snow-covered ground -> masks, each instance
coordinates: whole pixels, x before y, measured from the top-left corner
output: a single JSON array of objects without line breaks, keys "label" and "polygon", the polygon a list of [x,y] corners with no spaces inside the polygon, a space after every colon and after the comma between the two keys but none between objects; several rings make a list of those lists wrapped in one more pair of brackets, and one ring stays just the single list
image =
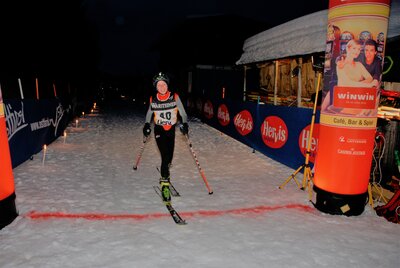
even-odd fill
[{"label": "snow-covered ground", "polygon": [[[153,189],[153,185],[157,185],[159,177],[156,167],[160,165],[160,158],[153,136],[145,148],[137,171],[131,169],[142,143],[142,128],[145,114],[122,109],[114,112],[102,112],[90,115],[80,120],[78,127],[71,125],[67,128],[67,138],[61,137],[48,146],[44,159],[43,151],[14,169],[17,199],[16,204],[20,215],[14,222],[0,230],[0,267],[190,267],[398,267],[400,260],[400,227],[377,216],[372,208],[367,207],[361,216],[350,217],[324,214],[314,208],[308,200],[307,192],[299,190],[292,179],[283,189],[277,189],[295,170],[272,160],[195,119],[190,120],[190,135],[194,150],[214,194],[209,195],[195,163],[184,136],[177,130],[175,154],[171,171],[173,183],[182,196],[173,198],[173,205],[187,221],[187,225],[176,225]],[[298,180],[303,180],[300,173]]]}]

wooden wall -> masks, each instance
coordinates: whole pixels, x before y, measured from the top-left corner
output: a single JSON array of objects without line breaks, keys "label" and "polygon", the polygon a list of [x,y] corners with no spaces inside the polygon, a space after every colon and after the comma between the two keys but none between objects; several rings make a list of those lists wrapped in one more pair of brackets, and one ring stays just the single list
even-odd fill
[{"label": "wooden wall", "polygon": [[[311,95],[315,92],[316,77],[317,77],[312,65],[311,56],[305,56],[303,57],[282,59],[278,60],[278,75],[275,76],[275,61],[271,61],[258,64],[260,79],[260,89],[259,93],[262,101],[264,98],[267,103],[273,103],[274,93],[275,77],[277,77],[277,92],[278,104],[283,105],[288,105],[293,106],[293,102],[297,101],[298,83],[298,76],[296,71],[292,72],[297,66],[301,66],[301,79],[302,83],[301,88],[302,106],[310,107],[309,103]],[[323,85],[323,81],[321,81],[321,85]]]}]

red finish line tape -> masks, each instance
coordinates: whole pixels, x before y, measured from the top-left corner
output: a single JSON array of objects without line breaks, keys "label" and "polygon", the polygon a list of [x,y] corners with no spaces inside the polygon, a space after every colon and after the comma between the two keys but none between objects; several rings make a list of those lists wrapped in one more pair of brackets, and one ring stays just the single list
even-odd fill
[{"label": "red finish line tape", "polygon": [[[31,211],[23,216],[29,218],[36,220],[41,219],[48,219],[52,218],[59,219],[75,219],[98,220],[125,220],[123,219],[139,220],[154,219],[166,217],[170,217],[169,213],[159,213],[137,214],[116,214],[94,213],[76,213],[54,212],[43,212]],[[270,211],[274,211],[284,209],[295,209],[300,210],[304,212],[313,212],[314,208],[305,205],[297,204],[287,204],[289,205],[273,206],[260,206],[248,208],[244,208],[225,210],[213,210],[189,212],[184,212],[180,213],[181,216],[188,217],[202,216],[205,217],[229,215],[254,214],[261,214]]]}]

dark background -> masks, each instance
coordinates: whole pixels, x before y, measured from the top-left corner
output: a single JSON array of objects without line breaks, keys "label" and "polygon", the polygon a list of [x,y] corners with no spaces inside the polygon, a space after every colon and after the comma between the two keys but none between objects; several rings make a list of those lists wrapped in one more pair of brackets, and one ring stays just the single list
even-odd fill
[{"label": "dark background", "polygon": [[[4,98],[19,98],[19,89],[17,79],[21,77],[25,98],[35,98],[35,79],[38,78],[42,98],[51,97],[53,93],[53,83],[57,86],[59,94],[91,95],[98,90],[99,85],[114,84],[140,88],[151,86],[151,77],[162,68],[168,68],[169,62],[185,60],[190,62],[191,58],[208,59],[207,63],[216,64],[234,64],[240,57],[244,40],[257,33],[298,17],[327,8],[329,1],[275,1],[272,5],[271,1],[231,1],[225,0],[171,1],[89,0],[17,1],[1,1],[0,8],[1,41],[0,46],[0,80]],[[161,57],[160,50],[164,53]],[[173,50],[174,54],[168,54]]]}]

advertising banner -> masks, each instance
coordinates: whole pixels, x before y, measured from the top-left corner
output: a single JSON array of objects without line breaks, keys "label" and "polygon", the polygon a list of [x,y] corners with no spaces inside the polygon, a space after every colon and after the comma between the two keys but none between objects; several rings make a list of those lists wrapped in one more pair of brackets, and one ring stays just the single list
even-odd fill
[{"label": "advertising banner", "polygon": [[[310,132],[310,124],[313,110],[307,108],[303,108],[279,106],[267,105],[255,103],[226,100],[212,100],[208,99],[203,103],[202,120],[213,127],[275,160],[293,168],[297,168],[304,163],[307,147],[307,143]],[[318,140],[318,124],[315,124],[313,134],[311,138],[310,163],[312,167],[314,162]]]},{"label": "advertising banner", "polygon": [[5,101],[4,105],[7,130],[7,135],[11,153],[12,166],[14,168],[42,150],[44,144],[48,145],[62,134],[67,125],[70,118],[71,108],[69,107],[65,108],[58,99],[39,100],[26,99],[24,100],[9,100]]},{"label": "advertising banner", "polygon": [[377,110],[379,102],[379,92],[383,63],[385,40],[386,40],[390,7],[390,0],[374,0],[370,1],[352,0],[346,1],[330,0],[328,13],[327,42],[323,96],[321,109],[318,150],[315,166],[314,188],[329,193],[344,195],[360,195],[364,196],[368,188],[374,143],[374,138],[377,121]]}]

